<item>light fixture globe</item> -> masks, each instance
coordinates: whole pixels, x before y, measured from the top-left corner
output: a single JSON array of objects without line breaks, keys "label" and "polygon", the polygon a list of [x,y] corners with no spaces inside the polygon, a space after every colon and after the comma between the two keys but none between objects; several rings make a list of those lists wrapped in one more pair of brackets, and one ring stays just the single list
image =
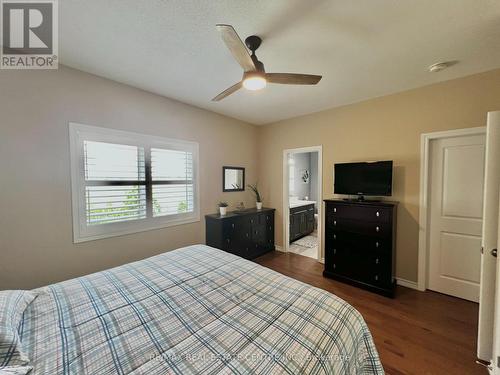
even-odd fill
[{"label": "light fixture globe", "polygon": [[267,83],[265,76],[263,72],[255,71],[253,72],[245,72],[243,76],[243,84],[244,88],[248,90],[255,91],[260,90],[266,87]]}]

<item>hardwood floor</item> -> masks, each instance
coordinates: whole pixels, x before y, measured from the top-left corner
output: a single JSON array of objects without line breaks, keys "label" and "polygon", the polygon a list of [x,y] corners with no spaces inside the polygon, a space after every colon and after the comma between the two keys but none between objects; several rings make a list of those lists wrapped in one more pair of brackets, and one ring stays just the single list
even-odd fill
[{"label": "hardwood floor", "polygon": [[422,292],[398,286],[395,299],[391,299],[348,285],[322,277],[323,265],[313,259],[290,253],[272,252],[256,259],[256,262],[283,274],[333,293],[351,304],[362,314],[371,331],[383,365],[387,374],[487,374],[485,368],[475,363],[476,352],[478,304],[430,291]]}]

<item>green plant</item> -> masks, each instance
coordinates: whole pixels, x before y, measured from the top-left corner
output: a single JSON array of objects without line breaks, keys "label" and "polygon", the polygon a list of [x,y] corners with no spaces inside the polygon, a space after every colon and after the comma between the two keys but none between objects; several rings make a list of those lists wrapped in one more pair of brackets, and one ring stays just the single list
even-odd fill
[{"label": "green plant", "polygon": [[218,203],[218,207],[228,207],[228,203],[226,202],[221,201],[221,202]]},{"label": "green plant", "polygon": [[179,202],[177,211],[179,212],[177,213],[187,212],[188,206],[186,202],[185,201],[181,201],[182,202]]},{"label": "green plant", "polygon": [[[110,223],[114,221],[118,218],[128,219],[136,217],[143,217],[145,210],[145,203],[141,202],[141,195],[139,187],[134,187],[125,193],[125,200],[116,204],[111,203],[107,203],[105,208],[100,207],[100,203],[89,202],[88,219],[89,225]],[[94,219],[98,216],[98,220]]]},{"label": "green plant", "polygon": [[262,202],[262,198],[258,189],[257,183],[254,185],[248,184],[247,186],[252,190],[255,195],[257,203],[258,202]]}]

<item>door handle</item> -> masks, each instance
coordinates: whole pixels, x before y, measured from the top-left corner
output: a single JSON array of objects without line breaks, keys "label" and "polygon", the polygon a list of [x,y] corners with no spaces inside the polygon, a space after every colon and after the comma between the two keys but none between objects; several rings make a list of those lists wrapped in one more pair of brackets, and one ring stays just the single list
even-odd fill
[{"label": "door handle", "polygon": [[497,249],[492,249],[490,253],[492,256],[497,257]]}]

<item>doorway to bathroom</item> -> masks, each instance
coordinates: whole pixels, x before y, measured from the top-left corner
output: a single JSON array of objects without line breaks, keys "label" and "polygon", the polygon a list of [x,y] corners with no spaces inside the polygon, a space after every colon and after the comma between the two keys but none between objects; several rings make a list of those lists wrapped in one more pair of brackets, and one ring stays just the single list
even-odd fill
[{"label": "doorway to bathroom", "polygon": [[322,145],[309,147],[284,150],[283,161],[283,203],[284,221],[283,226],[284,240],[283,252],[290,252],[315,259],[321,262],[322,244],[321,238],[322,190]]}]

